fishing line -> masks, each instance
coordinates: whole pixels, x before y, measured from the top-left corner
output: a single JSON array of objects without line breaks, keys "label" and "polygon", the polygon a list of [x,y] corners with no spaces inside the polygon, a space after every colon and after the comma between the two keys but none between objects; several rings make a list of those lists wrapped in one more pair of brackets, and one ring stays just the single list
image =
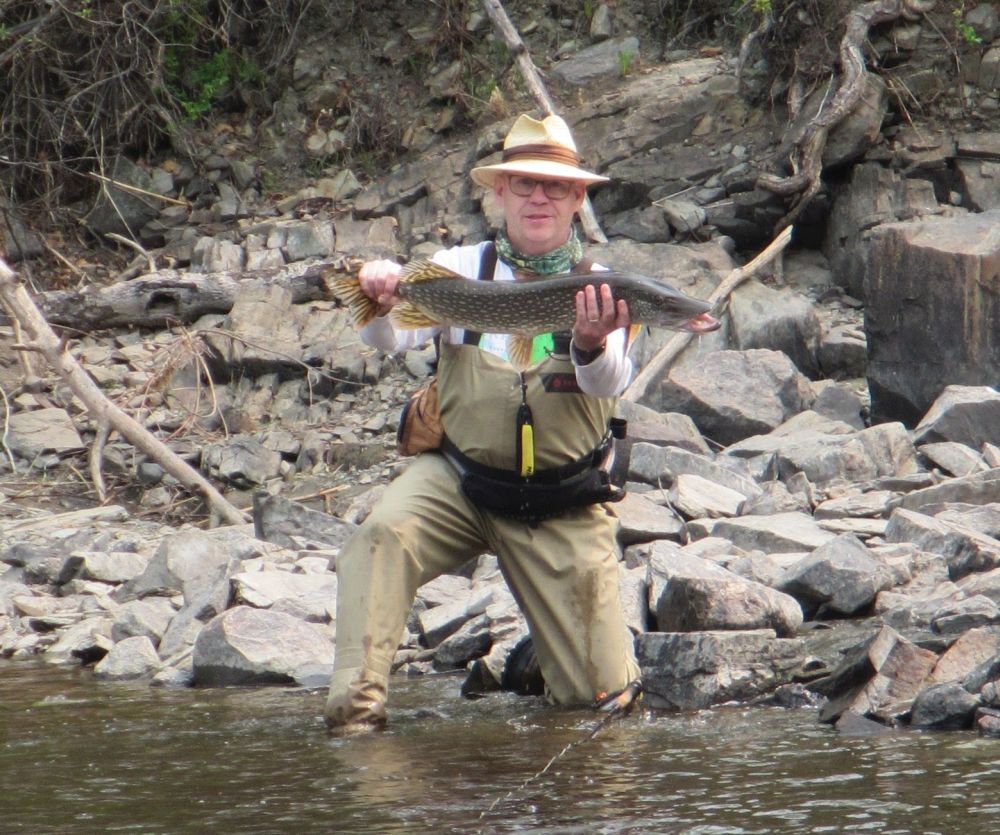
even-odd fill
[{"label": "fishing line", "polygon": [[[552,756],[542,768],[527,778],[520,784],[503,795],[496,798],[479,816],[480,821],[495,810],[497,806],[517,795],[544,775],[555,763],[564,757],[572,750],[590,741],[601,731],[607,727],[617,718],[628,714],[643,690],[641,681],[637,679],[620,692],[597,702],[595,706],[598,710],[604,710],[608,713],[592,727],[583,737],[570,741],[559,752]],[[484,830],[480,828],[478,832],[482,835]]]}]

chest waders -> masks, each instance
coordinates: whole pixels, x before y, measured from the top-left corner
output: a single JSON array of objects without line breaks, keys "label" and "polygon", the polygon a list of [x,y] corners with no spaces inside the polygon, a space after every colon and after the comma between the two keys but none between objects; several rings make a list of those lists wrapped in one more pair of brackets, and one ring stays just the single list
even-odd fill
[{"label": "chest waders", "polygon": [[[625,422],[613,417],[614,398],[593,398],[580,392],[569,352],[570,333],[553,333],[546,357],[523,372],[517,372],[507,362],[476,348],[482,335],[466,331],[462,346],[443,346],[438,369],[442,392],[441,415],[445,431],[441,451],[460,475],[463,492],[479,507],[531,524],[573,508],[621,500],[625,492],[611,483],[608,471],[601,466],[607,461],[614,440],[625,437]],[[492,280],[496,257],[494,247],[485,247],[480,268],[480,280]],[[591,263],[583,261],[576,269],[589,270]]]}]

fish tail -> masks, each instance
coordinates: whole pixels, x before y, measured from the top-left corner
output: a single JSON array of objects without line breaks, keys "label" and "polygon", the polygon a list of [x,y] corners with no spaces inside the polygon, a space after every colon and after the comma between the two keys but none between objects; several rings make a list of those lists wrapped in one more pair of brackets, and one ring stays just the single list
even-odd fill
[{"label": "fish tail", "polygon": [[332,292],[341,303],[348,308],[356,326],[360,328],[366,326],[377,314],[378,307],[375,301],[370,298],[363,292],[359,278],[352,276],[342,276],[332,280],[330,284]]}]

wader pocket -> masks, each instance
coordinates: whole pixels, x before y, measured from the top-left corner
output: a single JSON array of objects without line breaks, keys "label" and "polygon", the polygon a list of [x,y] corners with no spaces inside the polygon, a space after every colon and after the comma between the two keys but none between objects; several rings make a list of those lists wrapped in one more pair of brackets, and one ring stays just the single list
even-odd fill
[{"label": "wader pocket", "polygon": [[400,455],[415,455],[425,451],[439,448],[442,442],[443,432],[438,401],[437,378],[435,377],[430,383],[414,393],[403,408],[397,432],[397,449]]}]

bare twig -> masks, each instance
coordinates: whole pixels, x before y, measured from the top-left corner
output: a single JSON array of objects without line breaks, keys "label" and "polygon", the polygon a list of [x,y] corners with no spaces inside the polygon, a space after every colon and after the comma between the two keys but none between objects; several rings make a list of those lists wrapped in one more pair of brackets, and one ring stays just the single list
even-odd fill
[{"label": "bare twig", "polygon": [[6,393],[2,386],[0,386],[0,397],[3,401],[4,407],[4,416],[2,433],[0,433],[0,443],[7,457],[10,464],[12,473],[16,473],[16,465],[11,451],[7,444],[7,438],[9,430],[10,404]]}]

